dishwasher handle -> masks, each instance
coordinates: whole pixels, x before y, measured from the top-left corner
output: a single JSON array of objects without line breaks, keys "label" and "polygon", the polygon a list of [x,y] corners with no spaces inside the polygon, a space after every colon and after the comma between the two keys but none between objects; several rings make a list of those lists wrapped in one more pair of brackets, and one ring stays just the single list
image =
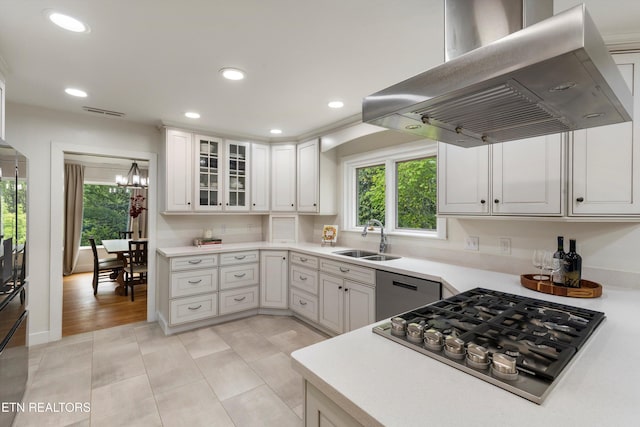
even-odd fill
[{"label": "dishwasher handle", "polygon": [[394,287],[395,286],[411,290],[416,291],[418,290],[418,287],[415,285],[405,283],[394,280],[392,283]]}]

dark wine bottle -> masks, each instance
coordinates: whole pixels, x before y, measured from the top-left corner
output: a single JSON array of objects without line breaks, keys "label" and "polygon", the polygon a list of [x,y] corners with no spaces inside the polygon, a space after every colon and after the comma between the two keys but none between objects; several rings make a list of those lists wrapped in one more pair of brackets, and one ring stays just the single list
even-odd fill
[{"label": "dark wine bottle", "polygon": [[559,286],[565,286],[563,270],[565,265],[563,265],[565,256],[564,247],[564,241],[563,236],[557,236],[557,251],[553,255],[553,268],[552,281],[554,285]]},{"label": "dark wine bottle", "polygon": [[564,267],[563,271],[564,275],[564,283],[566,287],[578,288],[580,287],[581,273],[581,266],[582,260],[580,255],[576,251],[576,239],[570,239],[570,246],[569,251],[564,258]]}]

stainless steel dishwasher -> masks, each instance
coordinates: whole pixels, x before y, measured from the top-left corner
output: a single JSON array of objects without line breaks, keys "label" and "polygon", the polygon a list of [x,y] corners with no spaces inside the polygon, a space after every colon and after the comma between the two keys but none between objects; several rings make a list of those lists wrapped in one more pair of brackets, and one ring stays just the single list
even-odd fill
[{"label": "stainless steel dishwasher", "polygon": [[376,270],[376,320],[381,320],[439,300],[441,299],[442,287],[441,283],[429,280],[404,275],[380,270]]}]

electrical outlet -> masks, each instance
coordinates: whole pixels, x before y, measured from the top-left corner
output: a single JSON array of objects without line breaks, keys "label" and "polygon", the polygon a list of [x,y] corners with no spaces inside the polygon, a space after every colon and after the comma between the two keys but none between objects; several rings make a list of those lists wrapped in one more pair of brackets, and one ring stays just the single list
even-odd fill
[{"label": "electrical outlet", "polygon": [[475,236],[468,236],[466,239],[465,244],[465,248],[466,250],[475,251],[479,251],[479,237]]},{"label": "electrical outlet", "polygon": [[500,239],[499,237],[499,245],[500,253],[504,255],[510,255],[511,253],[511,242],[510,238],[505,237],[501,237]]}]

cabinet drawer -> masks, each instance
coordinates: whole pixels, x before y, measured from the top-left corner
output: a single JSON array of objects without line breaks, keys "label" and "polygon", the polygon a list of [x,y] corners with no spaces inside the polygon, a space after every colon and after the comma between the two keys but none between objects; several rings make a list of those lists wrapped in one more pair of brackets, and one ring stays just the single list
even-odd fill
[{"label": "cabinet drawer", "polygon": [[205,254],[201,255],[182,257],[177,257],[171,258],[171,270],[174,271],[194,269],[199,269],[209,267],[214,267],[218,265],[218,256],[215,254]]},{"label": "cabinet drawer", "polygon": [[253,264],[233,266],[220,267],[220,290],[231,289],[251,285],[259,284],[259,263],[253,263]]},{"label": "cabinet drawer", "polygon": [[320,259],[320,270],[326,272],[345,278],[369,284],[375,284],[375,269],[368,268],[346,263],[339,262],[326,259]]},{"label": "cabinet drawer", "polygon": [[246,310],[248,309],[257,308],[259,304],[259,290],[258,286],[254,286],[254,287],[224,291],[220,291],[220,314],[222,315]]},{"label": "cabinet drawer", "polygon": [[249,251],[226,253],[220,254],[220,265],[233,265],[259,261],[259,251]]},{"label": "cabinet drawer", "polygon": [[171,275],[170,298],[192,295],[216,291],[217,289],[217,268],[213,268],[209,269],[203,270],[184,271],[173,273]]},{"label": "cabinet drawer", "polygon": [[295,252],[291,252],[290,257],[291,262],[305,266],[310,268],[317,269],[318,267],[318,258],[313,256]]},{"label": "cabinet drawer", "polygon": [[310,293],[310,294],[317,295],[318,287],[318,271],[296,265],[292,265],[290,268],[290,285],[298,288]]},{"label": "cabinet drawer", "polygon": [[317,296],[313,296],[294,288],[290,290],[290,309],[296,313],[318,324],[318,300]]},{"label": "cabinet drawer", "polygon": [[217,315],[217,294],[214,293],[209,294],[172,300],[170,303],[170,323],[174,325],[202,319],[215,316]]}]

